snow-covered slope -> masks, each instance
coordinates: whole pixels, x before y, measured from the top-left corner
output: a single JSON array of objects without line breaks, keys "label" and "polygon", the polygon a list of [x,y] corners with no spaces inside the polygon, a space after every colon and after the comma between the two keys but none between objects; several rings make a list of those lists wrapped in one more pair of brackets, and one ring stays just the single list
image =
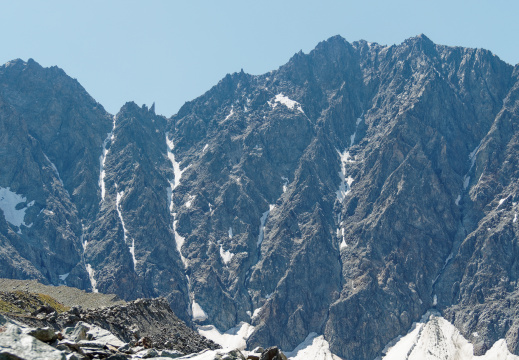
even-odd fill
[{"label": "snow-covered slope", "polygon": [[481,360],[518,360],[519,356],[514,355],[509,352],[507,346],[506,341],[502,339],[498,341],[483,356],[475,356],[473,350],[473,345],[466,339],[461,334],[452,324],[442,317],[437,314],[426,313],[422,322],[414,324],[408,334],[401,338],[392,346],[388,347],[386,355],[381,359],[384,360]]}]

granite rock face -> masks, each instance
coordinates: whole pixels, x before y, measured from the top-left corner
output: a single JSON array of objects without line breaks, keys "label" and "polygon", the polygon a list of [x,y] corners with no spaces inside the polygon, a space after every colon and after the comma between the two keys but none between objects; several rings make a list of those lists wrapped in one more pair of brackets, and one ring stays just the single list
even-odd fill
[{"label": "granite rock face", "polygon": [[[57,285],[60,281],[85,289],[114,293],[124,299],[165,296],[179,318],[228,330],[242,321],[255,325],[247,346],[280,346],[284,351],[293,349],[311,333],[323,334],[333,353],[345,358],[374,359],[393,338],[404,334],[428,309],[435,308],[475,344],[476,353],[484,353],[497,340],[506,337],[510,351],[519,355],[517,308],[517,243],[519,68],[510,66],[486,50],[437,45],[422,35],[390,47],[362,41],[351,43],[337,36],[321,43],[308,54],[298,53],[277,70],[256,77],[242,72],[227,76],[205,94],[187,103],[170,119],[155,114],[154,110],[128,103],[112,118],[76,83],[56,68],[42,69],[32,61],[7,63],[0,71],[0,161],[6,170],[0,176],[0,187],[18,208],[0,218],[0,276],[37,279]],[[56,125],[66,108],[76,110]]]}]

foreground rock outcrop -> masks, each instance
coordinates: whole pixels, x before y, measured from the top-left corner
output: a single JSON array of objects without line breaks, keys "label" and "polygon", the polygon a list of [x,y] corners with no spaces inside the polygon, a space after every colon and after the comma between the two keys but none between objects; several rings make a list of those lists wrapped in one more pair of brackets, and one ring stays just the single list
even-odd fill
[{"label": "foreground rock outcrop", "polygon": [[22,358],[29,358],[70,359],[75,357],[79,359],[96,357],[107,358],[114,356],[121,358],[140,357],[150,358],[159,356],[176,357],[208,350],[218,349],[220,346],[205,338],[187,326],[175,316],[165,299],[142,299],[118,305],[94,309],[68,308],[47,295],[17,291],[17,292],[0,292],[0,311],[7,315],[0,315],[0,356],[13,355]]}]

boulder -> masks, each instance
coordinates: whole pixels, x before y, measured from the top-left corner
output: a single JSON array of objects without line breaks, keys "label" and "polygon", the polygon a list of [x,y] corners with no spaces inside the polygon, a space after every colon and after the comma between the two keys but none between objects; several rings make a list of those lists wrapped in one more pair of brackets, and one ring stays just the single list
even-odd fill
[{"label": "boulder", "polygon": [[271,347],[267,349],[261,354],[260,360],[287,360],[287,357],[276,347]]},{"label": "boulder", "polygon": [[83,340],[87,340],[87,333],[90,329],[90,325],[83,322],[79,322],[73,327],[68,327],[63,330],[63,334],[66,339],[69,339],[75,342],[77,342]]},{"label": "boulder", "polygon": [[136,353],[135,356],[138,358],[144,358],[142,359],[158,357],[159,356],[158,352],[154,349],[146,349]]},{"label": "boulder", "polygon": [[27,332],[27,334],[32,336],[41,341],[46,342],[51,342],[57,339],[58,337],[54,330],[55,329],[53,329],[49,327],[43,327],[45,328],[40,328],[32,329]]},{"label": "boulder", "polygon": [[0,359],[20,359],[43,360],[66,360],[66,354],[63,352],[58,350],[30,335],[24,332],[21,327],[10,323],[8,323],[2,327],[3,331],[0,334]]}]

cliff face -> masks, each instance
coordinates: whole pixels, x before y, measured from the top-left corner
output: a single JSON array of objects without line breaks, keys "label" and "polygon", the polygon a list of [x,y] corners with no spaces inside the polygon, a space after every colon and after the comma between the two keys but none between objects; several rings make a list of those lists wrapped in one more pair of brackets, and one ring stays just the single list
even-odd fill
[{"label": "cliff face", "polygon": [[47,283],[60,283],[60,276],[73,272],[70,282],[81,286],[88,278],[84,266],[72,271],[81,260],[82,248],[82,223],[90,222],[98,211],[99,205],[97,179],[99,175],[99,159],[104,134],[109,128],[112,118],[86,92],[77,81],[70,78],[61,70],[56,67],[45,69],[32,60],[26,62],[15,60],[0,67],[0,169],[0,203],[4,216],[0,217],[0,277],[35,278]]},{"label": "cliff face", "polygon": [[[255,326],[248,345],[278,345],[290,351],[311,333],[323,334],[333,353],[351,359],[374,359],[389,341],[402,334],[429,309],[434,307],[483,353],[498,339],[507,338],[509,349],[518,355],[515,306],[517,297],[517,140],[519,71],[485,50],[440,46],[422,35],[391,47],[359,41],[350,44],[338,36],[321,43],[309,54],[298,53],[278,70],[259,76],[237,73],[228,75],[204,95],[186,104],[170,119],[155,115],[154,110],[127,103],[113,119],[74,82],[57,69],[42,69],[32,62],[3,65],[0,80],[0,129],[3,172],[0,183],[5,195],[24,197],[14,214],[26,209],[19,227],[6,209],[0,223],[2,276],[36,279],[114,293],[128,300],[141,296],[166,296],[175,312],[184,320],[213,325],[224,331],[243,321]],[[38,68],[40,87],[12,80],[34,67]],[[63,111],[73,108],[77,116],[66,116],[55,127]],[[63,265],[52,257],[52,251],[63,257]],[[68,97],[59,92],[83,94]],[[45,97],[47,106],[37,105]],[[58,275],[71,273],[61,281]]]}]

